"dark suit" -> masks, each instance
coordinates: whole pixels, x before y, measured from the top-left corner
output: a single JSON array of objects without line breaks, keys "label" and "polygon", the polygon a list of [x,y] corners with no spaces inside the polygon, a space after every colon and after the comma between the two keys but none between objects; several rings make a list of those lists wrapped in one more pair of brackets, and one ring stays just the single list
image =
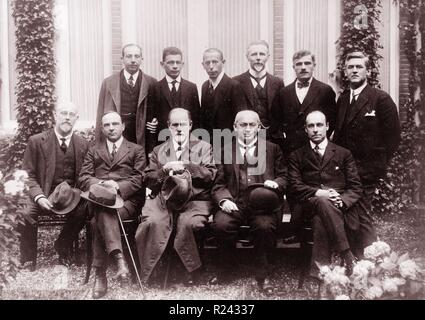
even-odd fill
[{"label": "dark suit", "polygon": [[[240,224],[248,223],[251,227],[253,238],[254,247],[256,251],[255,257],[256,267],[256,278],[263,278],[267,275],[268,269],[267,253],[274,247],[276,240],[276,231],[278,220],[278,215],[273,213],[266,215],[252,215],[246,207],[246,203],[244,197],[244,193],[241,189],[245,187],[241,180],[241,171],[245,171],[244,164],[238,164],[237,159],[241,159],[242,155],[236,142],[232,142],[232,162],[227,165],[223,154],[221,165],[219,165],[216,180],[212,190],[213,199],[217,206],[225,199],[229,199],[238,206],[240,211],[229,213],[219,210],[215,213],[212,227],[219,241],[221,250],[222,267],[228,270],[222,270],[225,272],[230,272],[232,265],[231,257],[235,255],[233,251],[235,242]],[[267,180],[275,181],[278,185],[279,192],[283,195],[286,187],[286,168],[280,147],[268,141],[264,141],[258,142],[255,152],[258,158],[258,162],[257,167],[260,169],[257,175],[248,175],[246,181],[247,185],[255,183],[263,183]],[[261,151],[259,147],[260,143],[265,144],[265,151]],[[222,153],[228,153],[225,148]]]},{"label": "dark suit", "polygon": [[[196,232],[204,228],[211,211],[210,191],[217,171],[214,163],[211,145],[190,135],[190,140],[184,149],[181,157],[185,163],[185,168],[190,172],[192,181],[192,194],[186,207],[180,212],[171,212],[162,205],[158,195],[153,199],[148,199],[143,207],[142,222],[136,232],[136,241],[140,260],[142,281],[146,281],[169,244],[169,248],[174,248],[184,265],[187,271],[191,272],[201,267],[201,261],[195,237]],[[159,193],[166,175],[162,169],[165,164],[170,161],[178,161],[171,139],[154,148],[149,165],[145,171],[145,184],[155,194]],[[170,240],[174,227],[175,237]]]},{"label": "dark suit", "polygon": [[381,90],[366,86],[359,95],[352,109],[349,108],[350,102],[350,91],[348,90],[339,97],[337,104],[337,123],[333,141],[338,144],[350,150],[354,156],[360,177],[365,188],[366,193],[371,196],[378,181],[378,179],[384,177],[386,168],[391,157],[398,147],[400,140],[400,124],[396,105],[388,94]]},{"label": "dark suit", "polygon": [[89,190],[90,185],[98,183],[104,180],[112,180],[118,183],[119,187],[119,193],[124,201],[124,207],[117,210],[111,209],[96,205],[91,205],[94,215],[92,222],[94,235],[93,246],[93,267],[104,267],[107,259],[106,254],[110,254],[113,250],[122,250],[119,222],[116,213],[120,214],[123,220],[137,217],[141,212],[145,197],[142,187],[143,174],[146,164],[146,157],[143,147],[130,142],[124,139],[113,160],[107,147],[106,141],[99,142],[90,148],[84,160],[79,179],[82,190],[86,191]]},{"label": "dark suit", "polygon": [[[276,95],[278,91],[284,87],[284,83],[280,78],[267,73],[265,85],[267,98],[267,116],[260,119],[264,126],[269,127],[271,123],[271,112],[272,104]],[[251,77],[249,71],[248,71],[234,77],[233,79],[239,82],[242,90],[243,90],[246,102],[247,109],[257,111],[258,106],[260,102],[255,89],[252,83]]]},{"label": "dark suit", "polygon": [[[205,81],[202,87],[201,110],[201,128],[206,129],[210,134],[210,139],[212,139],[212,129],[228,129],[233,130],[233,124],[236,114],[241,110],[245,110],[246,108],[245,98],[238,82],[230,78],[225,73],[224,75],[217,87],[216,87],[212,98],[213,100],[211,104],[207,104],[207,97],[209,84],[209,80]],[[210,142],[212,145],[212,140]]]},{"label": "dark suit", "polygon": [[[55,147],[56,149],[57,139],[53,129],[43,132],[30,137],[24,156],[23,163],[23,169],[27,171],[29,176],[28,180],[29,192],[32,200],[38,195],[45,195],[47,198],[53,191],[53,181],[57,164]],[[59,250],[64,250],[69,247],[78,234],[84,223],[85,211],[83,200],[78,207],[68,214],[68,219],[58,239]],[[22,262],[33,260],[36,256],[37,240],[37,228],[26,221],[21,231],[21,254]],[[75,158],[75,174],[74,181],[76,186],[84,157],[90,144],[80,136],[73,134],[71,139],[74,146]],[[35,220],[41,209],[37,204],[31,201],[28,209],[31,217]]]},{"label": "dark suit", "polygon": [[178,105],[173,105],[171,94],[166,77],[155,83],[151,88],[151,95],[152,99],[149,103],[149,107],[147,117],[147,121],[152,121],[153,117],[158,119],[158,126],[156,134],[149,138],[150,142],[147,148],[148,154],[158,144],[157,137],[160,131],[167,128],[167,122],[169,113],[173,108],[180,107],[188,110],[191,114],[193,124],[192,129],[198,128],[200,124],[199,116],[200,110],[200,106],[198,92],[197,88],[195,84],[184,79],[181,80],[177,93],[178,99]]},{"label": "dark suit", "polygon": [[[122,72],[118,72],[103,80],[99,96],[96,118],[96,140],[104,140],[101,131],[101,119],[104,113],[111,111],[121,112],[121,92],[120,87]],[[145,147],[146,114],[147,110],[149,89],[157,80],[139,70],[139,77],[142,77],[141,81],[135,120],[136,140],[139,145]]]},{"label": "dark suit", "polygon": [[[297,201],[292,219],[298,222],[299,218],[306,219],[312,219],[313,230],[312,275],[317,275],[317,268],[314,261],[324,264],[329,264],[332,250],[339,252],[349,249],[356,255],[361,257],[363,248],[373,242],[376,237],[370,218],[361,201],[362,193],[362,187],[351,151],[329,142],[321,161],[318,160],[314,152],[309,144],[297,150],[290,155],[288,171],[290,192]],[[337,209],[327,198],[315,196],[317,189],[333,188],[339,193],[345,207]]]},{"label": "dark suit", "polygon": [[285,157],[289,157],[290,153],[306,144],[308,140],[307,135],[304,128],[306,115],[313,110],[320,110],[324,112],[330,125],[328,132],[329,136],[334,128],[336,114],[335,105],[335,94],[332,88],[328,85],[313,78],[307,93],[301,105],[299,101],[296,92],[296,81],[281,89],[277,94],[272,106],[272,132],[273,140],[281,146],[284,153]]}]

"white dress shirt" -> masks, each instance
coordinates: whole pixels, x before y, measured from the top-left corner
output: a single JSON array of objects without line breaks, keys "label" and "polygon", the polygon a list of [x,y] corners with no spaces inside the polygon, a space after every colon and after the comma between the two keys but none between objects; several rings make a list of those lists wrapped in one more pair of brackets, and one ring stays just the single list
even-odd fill
[{"label": "white dress shirt", "polygon": [[118,153],[118,150],[120,147],[123,141],[123,137],[121,136],[116,142],[112,142],[107,139],[106,142],[107,140],[107,145],[109,153],[112,154],[113,148],[113,144],[117,145],[116,146],[116,150]]},{"label": "white dress shirt", "polygon": [[224,75],[224,69],[218,76],[215,81],[213,81],[210,79],[209,78],[210,83],[213,87],[214,91],[215,90],[217,86],[218,86]]},{"label": "white dress shirt", "polygon": [[313,78],[312,76],[308,81],[308,86],[300,88],[298,88],[298,85],[299,81],[297,78],[295,85],[296,94],[300,103],[302,104],[307,94]]},{"label": "white dress shirt", "polygon": [[[124,69],[124,76],[128,84],[129,81],[129,77],[130,79],[131,74]],[[138,70],[135,74],[131,75],[133,76],[133,82],[135,86],[137,79],[140,72],[139,71],[141,70]]]},{"label": "white dress shirt", "polygon": [[[264,70],[259,74],[256,75],[256,73],[254,70],[250,69],[249,70],[249,74],[251,75],[250,79],[252,84],[255,89],[259,83],[261,87],[264,88],[266,83],[266,77],[263,77],[267,74],[267,72],[268,71]],[[259,82],[257,82],[254,78],[258,78],[262,78]]]},{"label": "white dress shirt", "polygon": [[[321,155],[323,158],[324,153],[325,153],[328,142],[327,138],[326,138],[317,146],[319,147],[318,151]],[[315,153],[316,144],[314,143],[310,140],[310,143],[311,147]]]},{"label": "white dress shirt", "polygon": [[[179,159],[179,158],[183,152],[184,149],[187,144],[188,139],[185,140],[181,145],[173,139],[172,138],[173,145],[177,159]],[[179,152],[178,149],[180,145],[181,149]]]},{"label": "white dress shirt", "polygon": [[170,76],[166,75],[165,77],[168,84],[169,90],[171,91],[173,86],[172,83],[174,81],[176,81],[175,86],[177,92],[179,89],[179,87],[181,82],[181,78],[180,74],[176,79],[171,78]]},{"label": "white dress shirt", "polygon": [[350,104],[351,104],[353,97],[357,100],[359,95],[363,90],[366,86],[367,85],[367,81],[365,81],[361,86],[355,89],[354,90],[350,88]]},{"label": "white dress shirt", "polygon": [[62,140],[60,139],[65,138],[65,143],[68,148],[71,140],[72,135],[72,131],[69,135],[65,136],[60,135],[56,129],[55,127],[54,130],[56,136],[60,146],[62,144]]},{"label": "white dress shirt", "polygon": [[246,150],[250,156],[253,157],[255,152],[257,139],[256,137],[253,141],[248,144],[246,144],[242,141],[238,139],[239,149],[243,158],[245,155]]}]

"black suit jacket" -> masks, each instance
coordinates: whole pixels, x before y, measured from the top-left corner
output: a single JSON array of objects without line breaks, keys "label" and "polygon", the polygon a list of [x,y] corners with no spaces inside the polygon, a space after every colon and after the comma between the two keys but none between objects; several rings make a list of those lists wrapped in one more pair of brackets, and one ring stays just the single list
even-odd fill
[{"label": "black suit jacket", "polygon": [[[147,132],[148,139],[147,146],[147,153],[151,152],[155,146],[159,144],[157,138],[160,131],[167,128],[168,113],[176,106],[172,106],[171,97],[171,93],[166,79],[165,77],[154,84],[151,88],[149,95],[147,116],[147,121],[152,121],[153,117],[158,119],[158,127],[156,133],[154,134]],[[189,110],[191,114],[193,125],[193,129],[199,128],[200,122],[200,106],[198,92],[197,88],[195,84],[182,78],[180,83],[178,93],[181,99],[181,104],[179,107]]]},{"label": "black suit jacket", "polygon": [[[300,204],[312,197],[314,197],[317,190],[325,188],[333,188],[340,194],[345,207],[350,213],[350,217],[346,217],[346,221],[354,230],[359,223],[357,213],[361,208],[357,206],[353,207],[357,202],[361,199],[363,190],[354,159],[350,151],[333,143],[329,142],[325,152],[321,164],[317,159],[310,145],[310,144],[298,149],[290,155],[288,168],[289,184],[289,189],[292,196],[297,201],[297,205],[295,206],[293,220],[299,219],[301,212]],[[350,210],[352,206],[354,210]]]},{"label": "black suit jacket", "polygon": [[360,176],[364,185],[375,184],[384,174],[389,160],[398,147],[400,140],[400,124],[396,105],[388,94],[381,90],[375,89],[367,84],[358,97],[351,111],[349,107],[350,91],[348,90],[339,97],[337,104],[337,120],[334,138],[334,142],[349,149],[352,153],[356,161]]},{"label": "black suit jacket", "polygon": [[201,127],[207,130],[212,134],[212,129],[228,129],[233,130],[233,125],[236,114],[241,110],[245,110],[246,108],[245,98],[238,82],[232,79],[225,74],[224,75],[220,82],[214,91],[214,101],[212,109],[208,108],[206,101],[206,97],[209,85],[209,80],[205,81],[202,86],[201,111]]},{"label": "black suit jacket", "polygon": [[[255,110],[255,106],[259,104],[256,94],[254,86],[252,84],[251,77],[248,71],[233,78],[235,80],[239,82],[244,94],[247,109],[251,110]],[[271,120],[271,112],[272,104],[276,95],[278,91],[284,87],[284,82],[280,78],[267,73],[266,78],[267,97],[268,103],[268,122],[272,121]]]},{"label": "black suit jacket", "polygon": [[273,120],[271,129],[273,138],[280,144],[286,157],[292,152],[306,144],[308,140],[304,127],[305,123],[305,116],[310,112],[314,110],[320,110],[324,112],[326,116],[330,127],[328,133],[329,137],[334,129],[336,114],[335,92],[330,86],[313,78],[306,96],[302,104],[299,101],[296,92],[295,85],[296,81],[281,89],[277,94],[272,106],[272,118]]},{"label": "black suit jacket", "polygon": [[[215,202],[218,205],[221,200],[228,199],[235,202],[237,198],[241,196],[240,191],[239,179],[240,175],[240,168],[241,164],[238,164],[236,160],[238,157],[237,152],[241,158],[241,156],[235,141],[233,141],[231,145],[232,162],[228,161],[225,161],[227,152],[225,147],[222,152],[221,164],[217,164],[218,170],[216,177],[215,183],[212,189],[212,195]],[[285,192],[287,184],[287,168],[282,156],[282,153],[279,146],[268,141],[264,141],[261,143],[265,143],[265,156],[258,156],[258,167],[263,173],[257,176],[254,182],[263,182],[267,180],[272,180],[276,182],[282,195]]]}]

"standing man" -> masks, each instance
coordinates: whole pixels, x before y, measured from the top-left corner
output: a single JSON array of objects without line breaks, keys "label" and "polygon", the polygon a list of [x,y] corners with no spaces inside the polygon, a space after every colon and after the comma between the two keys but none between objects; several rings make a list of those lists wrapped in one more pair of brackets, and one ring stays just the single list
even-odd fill
[{"label": "standing man", "polygon": [[285,157],[289,157],[290,153],[308,143],[308,139],[304,129],[305,115],[314,110],[320,110],[324,112],[329,122],[330,127],[328,134],[330,135],[334,129],[336,113],[335,106],[335,94],[333,90],[330,86],[315,79],[313,75],[315,67],[315,57],[310,51],[304,50],[296,52],[293,56],[293,66],[296,76],[296,80],[292,83],[280,90],[277,95],[272,107],[272,119],[275,121],[272,124],[272,136],[278,141],[284,153]]},{"label": "standing man", "polygon": [[367,77],[369,73],[369,59],[361,52],[355,52],[347,55],[345,62],[345,73],[350,83],[350,88],[339,97],[337,104],[337,121],[334,139],[335,143],[349,149],[353,154],[364,189],[366,204],[370,208],[374,192],[379,179],[384,177],[388,163],[400,143],[400,124],[396,105],[388,94],[381,90],[373,88],[367,84]]},{"label": "standing man", "polygon": [[349,150],[329,142],[326,136],[329,126],[322,111],[313,111],[306,116],[305,130],[310,141],[306,146],[300,148],[291,154],[289,160],[289,187],[297,201],[294,211],[294,215],[301,216],[303,220],[311,221],[313,229],[313,242],[310,275],[318,278],[318,268],[315,262],[329,265],[332,251],[339,253],[345,265],[347,274],[351,274],[355,259],[353,252],[357,257],[362,258],[363,249],[374,241],[376,237],[370,217],[362,204],[362,187],[353,156]]},{"label": "standing man", "polygon": [[[50,196],[57,186],[65,182],[70,186],[77,186],[78,178],[84,158],[89,146],[86,140],[73,133],[73,128],[79,116],[77,107],[71,102],[57,105],[54,112],[55,123],[54,128],[30,137],[23,159],[23,169],[28,172],[29,179],[28,184],[31,201],[29,208],[29,216],[34,223],[26,221],[24,226],[20,227],[21,236],[20,241],[21,264],[32,260],[34,270],[37,253],[37,217],[42,211],[54,214],[55,209]],[[54,246],[59,256],[59,263],[68,266],[70,265],[69,249],[83,226],[86,214],[86,207],[84,201],[81,201],[76,208],[67,214],[68,218]]]},{"label": "standing man", "polygon": [[[162,144],[154,148],[149,165],[145,172],[145,184],[157,196],[153,199],[148,199],[143,209],[142,221],[136,233],[136,240],[141,267],[142,281],[147,281],[164,252],[171,254],[173,249],[177,252],[187,271],[185,282],[191,286],[196,280],[196,272],[202,266],[195,237],[196,232],[204,228],[211,211],[210,191],[216,174],[211,145],[198,139],[190,134],[192,123],[189,111],[181,108],[175,108],[170,111],[168,123],[172,138]],[[171,200],[167,195],[177,198]],[[169,198],[165,202],[164,198]],[[173,201],[177,203],[168,203]]]},{"label": "standing man", "polygon": [[[108,256],[112,258],[117,267],[116,277],[124,280],[128,279],[129,271],[123,255],[118,213],[122,220],[133,219],[140,215],[145,197],[142,187],[143,171],[146,165],[145,151],[142,146],[130,142],[123,137],[124,125],[119,114],[113,110],[101,118],[102,132],[104,139],[97,141],[96,145],[90,148],[85,158],[79,179],[82,189],[88,193],[87,200],[100,204],[94,204],[90,203],[94,216],[92,220],[93,236],[93,266],[95,270],[95,278],[93,292],[93,298],[97,299],[105,295],[107,290],[106,268]],[[119,202],[115,199],[122,199],[124,203],[120,206],[113,206]],[[107,200],[114,200],[107,205]]]},{"label": "standing man", "polygon": [[[152,86],[152,100],[149,104],[149,110],[152,115],[147,114],[147,120],[151,120],[157,117],[158,123],[157,133],[167,128],[167,122],[169,111],[177,107],[186,109],[192,114],[193,128],[195,129],[199,127],[199,118],[200,106],[198,92],[197,88],[195,84],[186,80],[181,77],[181,71],[184,65],[182,52],[179,48],[173,47],[168,47],[163,50],[161,65],[165,72],[165,77]],[[154,145],[146,147],[149,154],[158,143],[156,136],[153,140]]]},{"label": "standing man", "polygon": [[[268,73],[266,69],[266,64],[270,56],[268,43],[263,40],[250,43],[247,49],[246,57],[250,66],[249,70],[233,78],[235,80],[239,82],[243,91],[248,109],[257,112],[264,127],[269,128],[271,124],[271,109],[272,103],[278,91],[284,87],[283,80]],[[268,139],[272,137],[267,136]]]},{"label": "standing man", "polygon": [[205,81],[202,87],[201,110],[201,128],[206,129],[210,135],[210,139],[212,139],[213,129],[227,129],[232,130],[234,118],[237,112],[246,109],[245,99],[242,91],[237,81],[233,80],[226,75],[223,69],[225,62],[222,51],[215,48],[210,48],[204,51],[202,64],[210,79]]},{"label": "standing man", "polygon": [[141,47],[135,44],[127,44],[122,49],[122,60],[124,67],[121,71],[105,79],[102,84],[99,97],[96,120],[96,140],[103,139],[101,120],[104,113],[111,111],[115,111],[119,113],[125,126],[125,130],[122,135],[130,142],[138,144],[145,148],[146,136],[145,131],[155,133],[157,128],[157,122],[147,122],[146,116],[149,90],[156,80],[141,71],[140,66],[143,59]]},{"label": "standing man", "polygon": [[[251,226],[255,253],[254,258],[255,276],[259,289],[268,293],[272,290],[268,278],[268,254],[275,246],[278,215],[281,210],[282,201],[286,186],[286,167],[279,146],[263,139],[258,134],[261,127],[258,114],[250,109],[237,113],[234,123],[236,138],[232,143],[231,156],[231,161],[226,161],[230,158],[223,155],[224,160],[218,167],[217,177],[212,192],[213,199],[219,208],[214,217],[212,228],[219,242],[220,256],[220,270],[217,277],[210,280],[211,284],[229,281],[230,272],[234,269],[235,243],[240,225],[247,224]],[[222,152],[226,152],[225,146]]]}]

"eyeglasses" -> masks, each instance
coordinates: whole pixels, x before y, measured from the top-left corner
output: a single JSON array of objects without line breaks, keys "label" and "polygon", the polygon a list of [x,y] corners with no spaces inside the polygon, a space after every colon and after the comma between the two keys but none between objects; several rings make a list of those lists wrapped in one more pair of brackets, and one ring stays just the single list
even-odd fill
[{"label": "eyeglasses", "polygon": [[246,128],[248,127],[255,128],[259,126],[259,124],[255,122],[250,123],[240,122],[238,124],[237,122],[237,126],[241,127],[242,128]]},{"label": "eyeglasses", "polygon": [[77,115],[77,113],[76,112],[68,111],[60,111],[59,114],[60,115],[63,117],[68,117],[66,116],[72,117],[76,117]]},{"label": "eyeglasses", "polygon": [[169,125],[174,128],[178,128],[179,126],[182,127],[186,127],[190,125],[190,123],[186,122],[173,122],[175,123],[170,123]]}]

